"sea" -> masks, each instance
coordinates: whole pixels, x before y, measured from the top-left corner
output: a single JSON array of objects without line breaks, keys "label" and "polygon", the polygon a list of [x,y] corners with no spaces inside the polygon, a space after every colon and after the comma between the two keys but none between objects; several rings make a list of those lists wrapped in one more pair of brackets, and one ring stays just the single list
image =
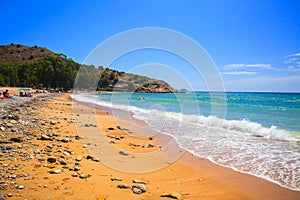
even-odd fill
[{"label": "sea", "polygon": [[123,110],[132,113],[135,118],[145,121],[155,131],[172,136],[180,147],[201,158],[205,158],[219,165],[227,167],[240,172],[250,174],[267,180],[293,190],[300,191],[300,93],[266,93],[244,92],[189,92],[185,93],[109,93],[93,95],[89,94],[75,94],[71,97],[78,101]]}]

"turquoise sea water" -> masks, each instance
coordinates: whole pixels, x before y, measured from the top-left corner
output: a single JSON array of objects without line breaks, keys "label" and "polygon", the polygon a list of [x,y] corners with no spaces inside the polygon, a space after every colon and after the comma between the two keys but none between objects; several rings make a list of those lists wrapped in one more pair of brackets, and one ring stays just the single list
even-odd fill
[{"label": "turquoise sea water", "polygon": [[300,94],[276,93],[243,93],[239,92],[225,93],[191,92],[190,93],[168,94],[113,93],[97,95],[73,95],[73,98],[77,100],[120,109],[132,112],[136,118],[143,120],[148,123],[150,127],[164,134],[171,135],[181,147],[200,157],[204,157],[216,163],[233,169],[239,171],[261,177],[285,187],[295,190],[300,190]]}]

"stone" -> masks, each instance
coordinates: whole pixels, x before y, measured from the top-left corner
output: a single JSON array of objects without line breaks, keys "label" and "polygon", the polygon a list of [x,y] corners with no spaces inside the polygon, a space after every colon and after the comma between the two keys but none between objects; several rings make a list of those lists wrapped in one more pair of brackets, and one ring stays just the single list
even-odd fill
[{"label": "stone", "polygon": [[62,170],[61,169],[57,169],[53,171],[55,172],[53,173],[58,174],[62,172]]},{"label": "stone", "polygon": [[97,157],[92,157],[92,160],[96,162],[100,162],[100,159]]},{"label": "stone", "polygon": [[70,156],[72,154],[70,152],[66,151],[65,150],[63,154],[66,156]]},{"label": "stone", "polygon": [[82,160],[82,156],[78,156],[77,158],[76,156],[76,161],[78,161],[78,162]]},{"label": "stone", "polygon": [[73,170],[75,171],[79,171],[81,169],[77,166],[75,166]]},{"label": "stone", "polygon": [[176,192],[165,192],[161,194],[161,197],[166,197],[179,200],[181,199],[181,194],[180,194]]},{"label": "stone", "polygon": [[60,169],[53,169],[49,170],[49,173],[54,174],[58,174],[62,172],[62,170]]},{"label": "stone", "polygon": [[69,138],[64,138],[60,141],[66,143],[67,143],[71,141]]},{"label": "stone", "polygon": [[146,147],[150,148],[154,148],[156,146],[152,144],[148,144],[148,146]]},{"label": "stone", "polygon": [[129,154],[127,152],[123,151],[119,151],[119,154],[124,156],[128,156]]},{"label": "stone", "polygon": [[22,185],[20,185],[16,188],[21,189],[23,189],[26,188]]},{"label": "stone", "polygon": [[128,184],[120,184],[116,186],[118,187],[116,188],[125,189],[131,189],[132,187]]},{"label": "stone", "polygon": [[118,178],[114,178],[116,177],[112,178],[111,177],[111,181],[122,181],[122,179]]},{"label": "stone", "polygon": [[56,125],[58,123],[56,121],[52,120],[50,120],[50,124],[52,125]]},{"label": "stone", "polygon": [[67,162],[64,160],[60,160],[60,164],[63,165],[67,165]]},{"label": "stone", "polygon": [[34,149],[34,154],[40,154],[41,152],[41,150],[40,149],[36,149],[35,151]]},{"label": "stone", "polygon": [[147,138],[150,140],[153,140],[153,138],[151,137]]},{"label": "stone", "polygon": [[132,188],[133,193],[136,194],[142,194],[143,193],[142,190],[134,186]]},{"label": "stone", "polygon": [[[7,194],[7,197],[13,197],[13,195],[14,194],[11,193]],[[0,197],[0,199],[1,199],[1,198]]]},{"label": "stone", "polygon": [[56,158],[50,157],[51,158],[47,158],[47,162],[50,163],[54,163],[58,160]]},{"label": "stone", "polygon": [[88,178],[87,177],[86,175],[82,174],[81,175],[80,173],[79,178],[84,179]]},{"label": "stone", "polygon": [[39,163],[40,162],[44,162],[45,160],[45,158],[38,158]]},{"label": "stone", "polygon": [[109,127],[108,130],[115,130],[115,128],[111,127]]},{"label": "stone", "polygon": [[138,188],[139,189],[143,192],[146,192],[146,188],[145,184],[140,184],[136,186],[132,186]]},{"label": "stone", "polygon": [[10,176],[11,179],[16,179],[17,177],[17,175],[13,174],[15,175]]},{"label": "stone", "polygon": [[22,139],[18,137],[13,137],[15,138],[10,138],[10,141],[15,142],[19,142],[17,143],[22,142]]},{"label": "stone", "polygon": [[139,184],[146,184],[146,183],[140,180],[136,179],[135,179],[131,182]]},{"label": "stone", "polygon": [[43,140],[50,140],[50,137],[44,134],[42,134],[40,139]]}]

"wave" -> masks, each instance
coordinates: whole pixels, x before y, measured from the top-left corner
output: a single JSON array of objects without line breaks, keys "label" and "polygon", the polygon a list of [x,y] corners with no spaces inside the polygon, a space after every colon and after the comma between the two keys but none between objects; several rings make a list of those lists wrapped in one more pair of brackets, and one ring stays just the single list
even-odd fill
[{"label": "wave", "polygon": [[289,141],[293,142],[300,140],[294,137],[293,138],[293,134],[286,130],[278,128],[274,125],[270,127],[265,127],[259,123],[248,121],[247,119],[237,120],[231,120],[221,119],[215,116],[191,115],[173,112],[169,112],[155,109],[150,109],[152,110],[136,107],[137,106],[119,105],[121,104],[114,105],[110,102],[102,101],[98,99],[93,95],[71,95],[72,98],[76,100],[91,103],[102,106],[134,112],[134,117],[145,121],[154,127],[158,124],[161,124],[162,121],[174,120],[176,122],[186,123],[190,125],[198,126],[205,129],[212,128],[222,131],[228,132],[229,131],[242,136],[247,136],[262,137],[268,139],[278,140],[283,141]]}]

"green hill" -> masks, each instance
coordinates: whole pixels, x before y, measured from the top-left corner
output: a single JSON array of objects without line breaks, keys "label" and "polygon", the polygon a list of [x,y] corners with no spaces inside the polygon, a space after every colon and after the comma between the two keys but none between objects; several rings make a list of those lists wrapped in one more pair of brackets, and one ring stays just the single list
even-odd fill
[{"label": "green hill", "polygon": [[100,66],[96,67],[92,65],[84,65],[77,63],[63,54],[54,53],[46,48],[35,46],[31,47],[18,44],[12,44],[8,45],[0,45],[0,86],[32,87],[33,88],[62,88],[67,90],[72,89],[75,83],[76,89],[83,89],[117,91],[153,92],[179,92],[166,83],[165,81],[153,79],[148,77],[122,72]]}]

